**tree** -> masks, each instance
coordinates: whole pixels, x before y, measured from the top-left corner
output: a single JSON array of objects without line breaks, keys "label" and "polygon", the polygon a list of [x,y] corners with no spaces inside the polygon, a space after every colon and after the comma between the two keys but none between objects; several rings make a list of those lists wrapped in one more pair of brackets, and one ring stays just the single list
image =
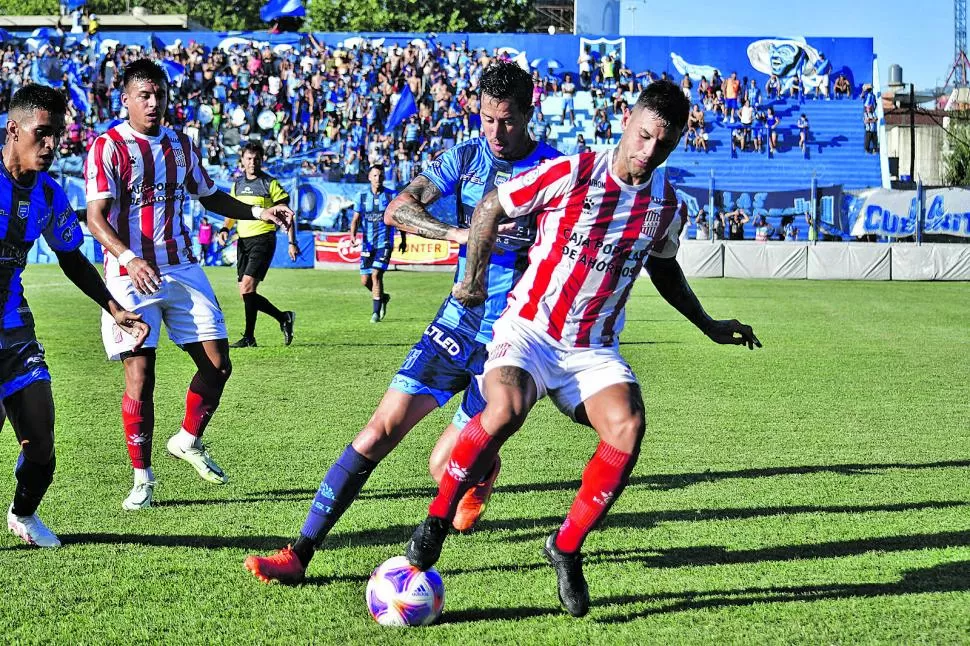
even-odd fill
[{"label": "tree", "polygon": [[464,0],[460,4],[450,0],[314,0],[308,7],[308,29],[315,31],[328,31],[449,32],[495,32],[529,30],[535,23],[535,14],[530,0],[507,0],[499,4],[493,0]]},{"label": "tree", "polygon": [[946,144],[944,150],[942,179],[944,184],[951,186],[970,186],[970,113],[963,112],[949,116],[948,120]]}]

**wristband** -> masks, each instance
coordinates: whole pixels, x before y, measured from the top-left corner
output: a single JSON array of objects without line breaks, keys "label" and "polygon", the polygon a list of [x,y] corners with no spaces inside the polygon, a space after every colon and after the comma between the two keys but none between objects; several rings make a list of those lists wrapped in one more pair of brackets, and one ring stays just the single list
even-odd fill
[{"label": "wristband", "polygon": [[260,217],[263,211],[263,208],[258,206],[252,206],[251,211],[253,218],[257,220],[263,219]]},{"label": "wristband", "polygon": [[289,244],[290,245],[294,246],[298,246],[298,243],[293,241],[290,241]]},{"label": "wristband", "polygon": [[130,249],[127,250],[118,255],[117,259],[120,266],[125,267],[133,260],[137,257],[135,253]]}]

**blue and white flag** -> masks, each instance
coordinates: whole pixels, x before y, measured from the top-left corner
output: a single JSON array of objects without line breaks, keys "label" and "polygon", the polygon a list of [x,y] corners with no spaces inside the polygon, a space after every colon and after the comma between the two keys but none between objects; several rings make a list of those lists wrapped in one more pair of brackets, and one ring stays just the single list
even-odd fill
[{"label": "blue and white flag", "polygon": [[306,11],[301,0],[270,0],[260,8],[260,19],[265,22],[271,22],[280,18],[289,17],[305,17]]},{"label": "blue and white flag", "polygon": [[406,120],[412,115],[417,113],[418,111],[414,96],[408,85],[405,85],[400,97],[393,110],[389,116],[384,129],[385,134],[392,132],[395,128]]}]

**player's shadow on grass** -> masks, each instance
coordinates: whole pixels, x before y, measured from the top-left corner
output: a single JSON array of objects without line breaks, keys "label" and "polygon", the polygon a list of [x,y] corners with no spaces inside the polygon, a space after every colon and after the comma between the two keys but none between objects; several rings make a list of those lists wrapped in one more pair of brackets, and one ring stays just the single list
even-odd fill
[{"label": "player's shadow on grass", "polygon": [[[607,515],[604,522],[604,528],[648,529],[665,522],[696,522],[750,519],[792,515],[825,513],[830,514],[889,513],[965,507],[969,504],[962,501],[922,501],[922,502],[869,505],[839,505],[825,506],[803,505],[768,507],[697,509],[683,510],[670,510],[646,512],[615,512]],[[512,542],[530,541],[546,536],[562,522],[563,518],[550,516],[537,518],[497,519],[483,518],[479,523],[482,529],[517,532],[505,540]]]},{"label": "player's shadow on grass", "polygon": [[804,602],[947,592],[970,592],[970,561],[957,561],[929,567],[904,571],[901,580],[887,583],[833,584],[829,585],[787,586],[708,591],[700,591],[655,595],[623,595],[592,600],[595,605],[624,605],[660,602],[660,606],[633,612],[597,618],[598,622],[611,624],[628,622],[639,618],[693,610],[742,607],[758,604]]},{"label": "player's shadow on grass", "polygon": [[[737,479],[757,479],[783,476],[827,473],[850,476],[873,475],[886,470],[917,470],[970,467],[970,460],[951,460],[926,463],[858,463],[823,465],[767,467],[724,471],[707,471],[692,473],[641,475],[631,477],[629,486],[664,491],[684,488],[698,484]],[[496,493],[528,493],[550,491],[577,491],[581,483],[580,479],[554,482],[523,483],[506,485],[499,481],[496,487]],[[394,489],[364,490],[360,498],[380,499],[391,498],[396,499],[410,497],[432,499],[438,491],[432,486]],[[308,490],[310,496],[315,490]]]},{"label": "player's shadow on grass", "polygon": [[[587,578],[593,578],[597,564],[635,564],[650,569],[749,564],[849,557],[876,552],[889,553],[970,546],[970,530],[930,534],[878,537],[820,543],[777,546],[746,550],[731,550],[722,546],[705,546],[659,549],[640,548],[625,550],[591,550],[585,555]],[[517,571],[536,570],[550,570],[548,564],[537,560],[531,563],[503,563],[487,566],[450,568],[446,562],[440,563],[438,568],[444,577],[494,572],[507,574],[511,568]],[[597,598],[594,590],[594,605],[641,602],[647,599],[642,596],[605,598]],[[970,581],[964,584],[970,589]]]}]

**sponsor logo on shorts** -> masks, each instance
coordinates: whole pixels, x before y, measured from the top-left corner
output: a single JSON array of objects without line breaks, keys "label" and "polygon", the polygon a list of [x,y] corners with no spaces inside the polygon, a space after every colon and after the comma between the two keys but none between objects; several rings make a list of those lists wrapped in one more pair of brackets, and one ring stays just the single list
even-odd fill
[{"label": "sponsor logo on shorts", "polygon": [[426,329],[425,334],[441,347],[452,357],[456,357],[461,353],[462,347],[455,339],[433,324]]},{"label": "sponsor logo on shorts", "polygon": [[408,370],[412,368],[422,354],[422,350],[418,349],[412,349],[408,354],[405,359],[402,366],[402,370]]}]

